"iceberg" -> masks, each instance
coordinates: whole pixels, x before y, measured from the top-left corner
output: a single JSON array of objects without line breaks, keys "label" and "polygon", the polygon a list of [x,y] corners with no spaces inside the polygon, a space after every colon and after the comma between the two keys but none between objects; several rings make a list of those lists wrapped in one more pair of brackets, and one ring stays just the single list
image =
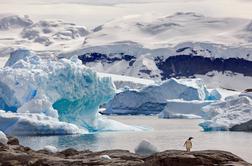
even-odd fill
[{"label": "iceberg", "polygon": [[178,99],[186,101],[202,101],[201,105],[199,103],[197,107],[208,104],[211,103],[204,100],[219,100],[221,96],[218,92],[213,93],[209,92],[201,79],[180,79],[178,80],[173,78],[163,82],[152,85],[147,86],[144,88],[139,90],[133,89],[126,89],[122,92],[117,93],[113,99],[107,104],[107,109],[102,113],[107,114],[143,114],[147,115],[152,114],[157,114],[164,110],[168,103],[172,100]]},{"label": "iceberg", "polygon": [[99,115],[98,110],[99,106],[109,101],[115,95],[115,88],[113,83],[109,77],[98,77],[96,73],[83,65],[77,57],[73,57],[70,59],[61,59],[57,60],[43,59],[26,49],[19,49],[12,54],[9,59],[4,68],[0,69],[0,109],[10,112],[0,112],[1,130],[12,135],[18,134],[25,135],[34,134],[38,135],[53,134],[68,134],[77,133],[83,129],[89,131],[110,130],[114,130],[113,126],[116,126],[115,130],[126,130],[134,128],[105,118]]},{"label": "iceberg", "polygon": [[203,111],[205,112],[205,116],[204,117],[205,121],[199,124],[204,130],[205,131],[226,131],[230,130],[235,131],[252,131],[252,93],[243,93],[239,95],[232,96],[225,98],[225,101],[221,101],[216,103],[213,103],[205,107],[203,107]]},{"label": "iceberg", "polygon": [[215,100],[202,100],[204,101],[196,100],[188,101],[177,99],[173,100],[168,100],[165,108],[164,109],[159,115],[160,118],[171,118],[176,119],[174,118],[185,119],[189,119],[202,118],[203,115],[204,117],[204,113],[202,110],[203,107],[215,102]]}]

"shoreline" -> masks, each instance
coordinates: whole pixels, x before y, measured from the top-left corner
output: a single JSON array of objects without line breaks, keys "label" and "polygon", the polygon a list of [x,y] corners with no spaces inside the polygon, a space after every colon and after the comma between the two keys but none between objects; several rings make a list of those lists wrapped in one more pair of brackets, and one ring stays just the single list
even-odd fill
[{"label": "shoreline", "polygon": [[15,166],[22,165],[45,165],[49,166],[54,165],[63,165],[61,166],[75,165],[134,165],[138,166],[143,165],[175,165],[179,166],[194,165],[227,165],[225,164],[233,165],[248,166],[252,164],[250,164],[239,157],[229,152],[217,150],[208,150],[187,152],[179,150],[167,150],[162,152],[158,152],[153,154],[149,156],[143,156],[130,152],[126,150],[117,149],[94,152],[87,150],[79,151],[72,148],[66,149],[62,151],[57,152],[53,152],[48,149],[41,150],[35,151],[30,148],[19,145],[19,140],[13,137],[8,137],[8,143],[5,145],[0,143],[0,165],[11,165]]}]

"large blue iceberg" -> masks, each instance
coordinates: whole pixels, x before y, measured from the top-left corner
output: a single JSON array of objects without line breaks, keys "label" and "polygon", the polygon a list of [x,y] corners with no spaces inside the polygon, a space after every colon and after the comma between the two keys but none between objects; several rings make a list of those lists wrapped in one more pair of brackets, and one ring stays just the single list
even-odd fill
[{"label": "large blue iceberg", "polygon": [[[119,130],[136,130],[136,128],[119,123],[105,118],[98,113],[99,106],[107,102],[114,96],[115,92],[114,85],[109,77],[98,77],[95,72],[81,64],[78,58],[54,60],[45,60],[24,49],[20,49],[13,53],[4,68],[0,69],[0,109],[5,110],[0,112],[0,130],[13,134],[53,134],[53,130],[58,131],[54,134],[69,134],[76,133],[73,129],[81,129],[78,131]],[[32,128],[31,133],[26,133],[30,130],[22,130],[22,128]],[[37,119],[42,119],[33,121],[35,114]],[[25,123],[20,123],[20,121],[25,121]],[[70,126],[70,130],[66,129]]]},{"label": "large blue iceberg", "polygon": [[[199,108],[211,103],[213,101],[218,100],[222,97],[216,90],[210,91],[207,89],[204,83],[201,79],[169,79],[169,80],[153,85],[151,85],[139,90],[133,89],[125,89],[124,91],[117,94],[115,96],[107,105],[107,109],[102,113],[107,114],[123,114],[121,115],[130,114],[143,114],[147,115],[152,114],[157,114],[164,111],[161,117],[165,117],[166,110],[173,112],[179,108],[183,107],[183,111],[188,114],[193,113],[200,112],[197,110],[191,111],[189,106],[195,105],[195,108]],[[182,107],[179,106],[183,103]]]}]

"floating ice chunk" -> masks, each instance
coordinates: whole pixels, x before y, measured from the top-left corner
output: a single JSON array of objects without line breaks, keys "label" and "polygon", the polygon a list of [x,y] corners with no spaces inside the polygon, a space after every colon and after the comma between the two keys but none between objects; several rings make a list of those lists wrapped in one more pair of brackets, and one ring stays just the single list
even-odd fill
[{"label": "floating ice chunk", "polygon": [[166,106],[162,112],[159,115],[160,118],[202,118],[200,117],[204,115],[204,113],[202,110],[203,107],[212,103],[216,101],[207,100],[203,101],[196,100],[190,101],[181,100],[177,99],[173,100],[168,100]]},{"label": "floating ice chunk", "polygon": [[139,145],[136,147],[135,152],[135,153],[140,155],[145,156],[151,155],[159,151],[158,150],[154,145],[153,145],[149,142],[145,140],[144,140],[142,141],[141,141]]},{"label": "floating ice chunk", "polygon": [[186,101],[190,101],[195,100],[203,101],[209,98],[209,93],[205,85],[202,80],[198,79],[183,79],[179,80],[175,79],[170,79],[159,84],[153,85],[148,86],[140,90],[131,90],[129,89],[119,93],[107,104],[107,108],[104,114],[156,114],[161,112],[166,106],[167,100],[176,99],[182,99]]},{"label": "floating ice chunk", "polygon": [[[252,101],[251,94],[247,93],[244,93],[244,94],[228,97],[224,101],[211,104],[203,108],[203,111],[206,113],[204,117],[205,121],[199,125],[206,131],[216,131],[237,130],[241,131],[242,130],[241,126],[246,123],[252,120]],[[244,125],[244,131],[252,131],[252,127],[247,124],[248,125]]]},{"label": "floating ice chunk", "polygon": [[46,146],[42,149],[52,153],[56,153],[58,150],[56,147],[49,145]]},{"label": "floating ice chunk", "polygon": [[0,143],[5,144],[7,144],[8,140],[8,139],[5,134],[1,131],[0,132]]},{"label": "floating ice chunk", "polygon": [[148,129],[140,126],[132,126],[121,123],[111,119],[109,119],[106,117],[99,115],[99,119],[98,117],[95,122],[97,127],[98,128],[89,128],[89,130],[94,131],[99,131],[97,130],[104,131],[141,131],[146,130]]}]

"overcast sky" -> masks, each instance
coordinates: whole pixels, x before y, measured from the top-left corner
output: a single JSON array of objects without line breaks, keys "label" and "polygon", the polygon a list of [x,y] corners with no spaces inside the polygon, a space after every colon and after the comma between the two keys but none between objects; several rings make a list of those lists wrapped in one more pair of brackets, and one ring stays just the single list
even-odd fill
[{"label": "overcast sky", "polygon": [[8,14],[29,15],[33,19],[37,20],[40,19],[62,19],[69,22],[72,22],[92,28],[112,19],[127,15],[152,13],[162,15],[170,15],[176,12],[195,12],[209,16],[216,17],[239,17],[252,19],[252,0],[0,0],[0,14]]}]

